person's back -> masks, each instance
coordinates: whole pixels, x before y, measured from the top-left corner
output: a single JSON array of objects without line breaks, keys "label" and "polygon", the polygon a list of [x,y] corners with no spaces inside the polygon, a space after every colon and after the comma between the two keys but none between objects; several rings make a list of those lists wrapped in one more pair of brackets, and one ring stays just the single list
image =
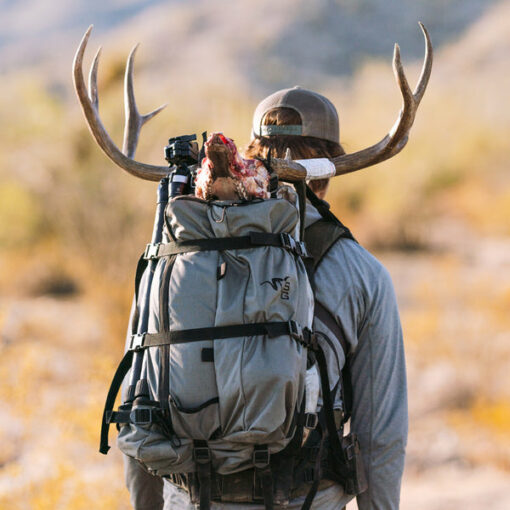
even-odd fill
[{"label": "person's back", "polygon": [[[378,261],[354,240],[343,237],[335,242],[323,257],[314,274],[313,283],[316,300],[329,313],[338,329],[316,317],[313,328],[334,339],[340,331],[348,347],[348,361],[352,395],[350,429],[357,434],[360,442],[369,488],[357,497],[360,509],[379,508],[398,508],[407,434],[407,403],[405,365],[401,330],[394,292],[388,273]],[[273,157],[284,157],[290,151],[294,159],[329,158],[342,154],[343,150],[338,141],[338,120],[333,105],[322,96],[303,89],[289,89],[272,95],[260,104],[255,114],[255,122],[260,122],[259,129],[247,150],[246,156],[266,158],[270,149]],[[328,368],[335,409],[344,409],[341,372],[346,362],[343,348],[338,341],[329,352]],[[342,508],[353,496],[345,494],[342,485],[323,479],[313,502],[313,507],[324,509]],[[326,138],[311,137],[296,133],[303,124],[300,112],[292,107],[293,99],[299,106],[310,96],[315,107],[315,115],[308,123],[320,122]],[[192,508],[188,494],[165,481],[165,508]],[[308,202],[306,222],[307,228],[323,218],[314,206]],[[265,508],[261,505],[242,505],[226,502],[212,504],[212,508],[238,509],[247,508]],[[311,188],[320,196],[324,196],[329,180],[310,181]],[[291,501],[289,508],[302,508],[310,483],[304,485],[301,495]],[[316,104],[323,107],[323,112],[317,112]]]}]

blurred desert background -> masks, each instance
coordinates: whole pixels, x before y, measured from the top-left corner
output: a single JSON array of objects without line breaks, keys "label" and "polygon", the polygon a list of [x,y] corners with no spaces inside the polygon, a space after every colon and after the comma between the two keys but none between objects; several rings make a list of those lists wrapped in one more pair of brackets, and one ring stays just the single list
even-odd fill
[{"label": "blurred desert background", "polygon": [[302,0],[260,1],[54,0],[0,0],[0,399],[0,510],[119,510],[129,508],[120,453],[114,448],[106,458],[98,453],[99,428],[106,391],[122,354],[137,259],[152,231],[156,185],[127,175],[105,157],[90,136],[72,88],[71,65],[76,47],[89,24],[95,24],[86,58],[87,66],[99,44],[104,47],[99,72],[100,110],[105,125],[120,146],[123,126],[122,81],[125,58],[133,45],[140,41],[135,70],[135,89],[142,114],[168,101],[169,106],[142,130],[137,160],[164,165],[163,148],[170,136],[220,130],[244,147],[249,141],[252,110],[261,98],[276,89],[298,84],[329,96],[340,112],[342,142],[349,153],[378,141],[392,125],[400,107],[400,96],[390,68],[394,41],[399,43],[410,83],[417,82],[424,45],[417,21],[428,27],[435,47],[435,67],[406,150],[387,163],[336,179],[327,197],[335,212],[389,269],[397,291],[405,336],[409,384],[410,430],[401,506],[402,510],[510,509],[510,105],[510,0]]}]

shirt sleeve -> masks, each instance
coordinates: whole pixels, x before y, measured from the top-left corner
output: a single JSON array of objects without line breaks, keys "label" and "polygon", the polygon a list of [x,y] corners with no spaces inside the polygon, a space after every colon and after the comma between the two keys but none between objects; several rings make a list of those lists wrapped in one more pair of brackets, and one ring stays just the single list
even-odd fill
[{"label": "shirt sleeve", "polygon": [[408,426],[406,372],[402,333],[394,289],[388,272],[378,261],[359,245],[349,240],[341,240],[331,250],[320,265],[316,275],[316,293],[321,301],[329,304],[351,347],[350,369],[353,392],[353,401],[350,429],[358,435],[369,488],[356,499],[360,510],[387,510],[399,508],[401,479],[403,473]]}]

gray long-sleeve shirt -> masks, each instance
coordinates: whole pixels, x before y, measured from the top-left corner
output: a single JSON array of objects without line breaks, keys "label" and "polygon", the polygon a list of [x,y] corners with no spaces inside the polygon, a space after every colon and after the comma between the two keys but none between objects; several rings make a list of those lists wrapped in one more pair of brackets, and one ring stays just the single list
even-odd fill
[{"label": "gray long-sleeve shirt", "polygon": [[[318,268],[315,277],[315,296],[336,318],[352,351],[351,372],[353,391],[353,403],[350,429],[358,434],[368,481],[368,489],[356,499],[360,510],[398,510],[408,425],[405,362],[401,327],[392,282],[386,269],[363,247],[349,239],[339,239],[327,254]],[[143,484],[146,493],[150,475],[139,473],[135,463],[127,461],[127,484],[137,510],[158,508],[145,497],[142,504],[137,496]],[[330,510],[342,508],[352,497],[345,495],[340,485],[334,485],[316,494],[312,508]],[[185,492],[165,481],[164,488],[164,509],[195,509]],[[212,503],[213,510],[259,510],[263,506]],[[335,387],[339,378],[339,369],[335,363],[329,363],[331,386]],[[309,206],[307,213],[307,225],[318,219],[317,211]],[[154,479],[154,496],[160,502],[161,481]],[[292,501],[289,509],[299,509],[303,502],[303,497]],[[343,354],[339,345],[337,353],[343,363]]]},{"label": "gray long-sleeve shirt", "polygon": [[[353,403],[350,429],[358,434],[368,481],[368,489],[356,499],[361,510],[397,509],[399,505],[400,485],[403,471],[408,422],[405,362],[401,327],[392,282],[386,269],[367,251],[358,244],[348,239],[341,239],[330,250],[317,270],[315,290],[317,299],[332,313],[341,327],[353,353],[351,361],[351,377],[353,389]],[[339,507],[346,502],[343,497]]]}]

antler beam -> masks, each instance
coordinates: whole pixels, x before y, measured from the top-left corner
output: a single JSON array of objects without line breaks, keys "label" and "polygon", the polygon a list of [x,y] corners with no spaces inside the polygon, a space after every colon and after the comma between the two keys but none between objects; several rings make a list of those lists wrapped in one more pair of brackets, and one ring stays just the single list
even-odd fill
[{"label": "antler beam", "polygon": [[133,86],[133,63],[136,46],[130,53],[126,67],[125,80],[125,102],[126,120],[123,153],[119,150],[104,127],[99,116],[97,81],[98,66],[101,48],[96,54],[89,75],[89,86],[87,90],[83,74],[83,59],[89,37],[93,26],[91,25],[84,35],[76,53],[73,64],[73,76],[75,89],[91,133],[103,151],[112,161],[132,175],[147,180],[157,181],[168,174],[168,167],[151,165],[139,162],[132,159],[136,150],[139,133],[143,124],[160,112],[167,105],[164,105],[150,113],[142,116],[138,112],[135,100]]}]

